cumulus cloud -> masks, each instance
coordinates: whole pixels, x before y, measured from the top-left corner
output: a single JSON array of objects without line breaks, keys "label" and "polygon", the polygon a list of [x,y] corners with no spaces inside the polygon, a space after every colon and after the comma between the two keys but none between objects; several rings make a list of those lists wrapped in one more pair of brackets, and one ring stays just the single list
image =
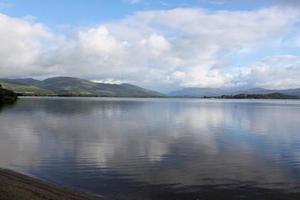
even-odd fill
[{"label": "cumulus cloud", "polygon": [[[251,76],[256,76],[255,67],[251,66],[245,67],[242,72],[238,70],[230,70],[236,73],[231,75],[223,65],[222,59],[229,54],[239,54],[245,50],[249,51],[260,48],[265,40],[275,40],[288,33],[298,19],[298,11],[293,9],[274,7],[251,11],[209,11],[198,8],[180,8],[169,10],[148,11],[138,12],[121,20],[111,23],[105,23],[91,27],[78,28],[72,36],[66,35],[60,36],[51,32],[43,25],[37,22],[0,15],[0,72],[1,77],[22,77],[26,76],[43,77],[58,75],[76,76],[93,80],[108,80],[112,82],[129,82],[157,89],[163,86],[174,87],[199,86],[206,87],[219,87],[240,85],[243,77],[248,84],[253,84],[254,79],[250,81]],[[269,66],[271,72],[275,66],[265,65],[254,65],[262,69]],[[300,83],[295,81],[290,81],[289,85]],[[288,69],[283,66],[277,68],[281,70]]]},{"label": "cumulus cloud", "polygon": [[281,89],[288,88],[299,87],[300,67],[300,57],[293,55],[279,55],[277,56],[270,56],[263,59],[248,66],[246,66],[237,73],[233,79],[236,85],[243,86],[267,87],[271,89]]},{"label": "cumulus cloud", "polygon": [[55,36],[48,32],[42,24],[38,23],[31,22],[23,19],[12,18],[2,14],[0,14],[0,41],[1,45],[0,50],[0,74],[3,76],[9,76],[16,72],[16,75],[25,74],[25,75],[38,73],[42,73],[43,69],[42,66],[34,67],[35,63],[39,58],[46,45],[45,40],[50,40]]}]

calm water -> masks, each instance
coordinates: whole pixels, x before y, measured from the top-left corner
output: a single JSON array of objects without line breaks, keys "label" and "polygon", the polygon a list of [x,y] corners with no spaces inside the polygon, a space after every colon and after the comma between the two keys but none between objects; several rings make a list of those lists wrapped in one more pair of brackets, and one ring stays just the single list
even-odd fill
[{"label": "calm water", "polygon": [[2,108],[0,112],[0,167],[14,169],[62,185],[102,195],[108,200],[124,199],[129,200],[160,200],[245,199],[300,199],[300,101],[209,100],[189,99],[131,99],[97,98],[22,98],[15,106]]}]

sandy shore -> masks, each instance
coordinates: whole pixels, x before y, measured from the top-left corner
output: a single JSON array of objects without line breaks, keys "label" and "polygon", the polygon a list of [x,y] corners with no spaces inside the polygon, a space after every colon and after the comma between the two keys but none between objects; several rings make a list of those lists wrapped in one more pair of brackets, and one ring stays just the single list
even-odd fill
[{"label": "sandy shore", "polygon": [[19,173],[8,170],[0,169],[0,200],[59,200],[101,200],[101,198],[90,195],[80,193],[72,191],[35,179]]}]

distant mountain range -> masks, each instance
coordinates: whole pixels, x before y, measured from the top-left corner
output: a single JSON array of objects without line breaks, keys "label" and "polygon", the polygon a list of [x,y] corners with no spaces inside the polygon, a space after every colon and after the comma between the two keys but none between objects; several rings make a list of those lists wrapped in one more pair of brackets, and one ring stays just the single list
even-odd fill
[{"label": "distant mountain range", "polygon": [[168,94],[168,96],[177,97],[196,97],[213,96],[220,96],[226,94],[228,94],[224,90],[216,88],[200,88],[192,87],[190,88],[185,88],[178,90],[172,92]]},{"label": "distant mountain range", "polygon": [[3,88],[11,90],[19,94],[24,95],[38,95],[43,96],[45,95],[52,96],[56,95],[61,96],[93,96],[116,97],[160,97],[165,95],[158,92],[150,90],[145,89],[134,85],[128,84],[112,84],[98,83],[87,80],[77,78],[69,77],[56,77],[52,78],[49,78],[41,81],[29,78],[27,79],[0,79],[0,83],[3,87]]},{"label": "distant mountain range", "polygon": [[169,96],[176,97],[216,97],[224,95],[231,95],[246,94],[250,95],[251,94],[265,95],[275,93],[279,93],[285,95],[295,96],[300,97],[300,88],[295,89],[275,90],[271,90],[263,88],[252,88],[244,90],[226,90],[215,88],[185,88],[180,90],[174,91],[168,94]]},{"label": "distant mountain range", "polygon": [[276,90],[270,90],[262,88],[254,88],[250,89],[241,91],[236,91],[235,94],[243,94],[241,93],[248,94],[263,94],[280,93],[285,95],[289,95],[296,96],[300,97],[300,88],[292,89]]},{"label": "distant mountain range", "polygon": [[275,90],[271,90],[263,88],[253,88],[242,90],[234,90],[214,88],[199,88],[195,87],[191,88],[184,88],[167,94],[163,94],[156,91],[146,89],[130,84],[114,84],[98,83],[83,79],[71,77],[55,77],[42,80],[38,80],[30,78],[24,79],[0,79],[0,83],[3,88],[14,91],[20,95],[52,96],[90,96],[113,97],[220,97],[225,95],[233,98],[237,95],[243,94],[244,95],[262,95],[260,97],[280,97],[272,94],[281,94],[281,97],[295,97],[300,98],[300,88],[296,89]]}]

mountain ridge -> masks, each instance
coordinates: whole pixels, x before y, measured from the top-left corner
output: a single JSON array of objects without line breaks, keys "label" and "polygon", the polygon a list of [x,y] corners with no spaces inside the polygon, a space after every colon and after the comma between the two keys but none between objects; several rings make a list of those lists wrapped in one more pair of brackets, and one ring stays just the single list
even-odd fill
[{"label": "mountain ridge", "polygon": [[284,95],[295,96],[300,97],[300,88],[286,89],[281,90],[261,88],[261,87],[242,89],[227,89],[203,87],[204,88],[196,87],[188,87],[173,91],[167,94],[166,95],[156,91],[150,90],[128,83],[117,84],[99,83],[84,79],[74,77],[59,76],[55,77],[51,77],[43,80],[37,80],[32,78],[14,79],[8,79],[6,78],[0,79],[0,84],[6,89],[14,91],[20,95],[29,96],[79,96],[114,97],[200,97],[217,97],[225,95],[232,95],[232,96],[241,94],[250,95],[265,95],[273,93],[280,93]]},{"label": "mountain ridge", "polygon": [[257,95],[265,95],[273,93],[280,93],[286,95],[295,96],[300,97],[300,88],[287,89],[279,90],[274,90],[262,88],[251,88],[240,90],[237,89],[233,90],[213,88],[203,88],[191,87],[189,88],[185,88],[171,92],[167,95],[174,97],[216,97],[224,95],[236,95],[240,94]]},{"label": "mountain ridge", "polygon": [[225,91],[221,89],[217,88],[203,88],[192,87],[188,88],[185,88],[171,92],[167,95],[176,97],[177,96],[194,97],[214,96],[219,96],[225,93]]},{"label": "mountain ridge", "polygon": [[130,84],[116,84],[98,83],[91,81],[83,79],[72,77],[64,77],[51,77],[41,81],[29,78],[23,79],[0,79],[0,84],[2,84],[4,88],[12,90],[21,95],[49,96],[88,96],[119,97],[160,97],[165,95],[158,92]]}]

